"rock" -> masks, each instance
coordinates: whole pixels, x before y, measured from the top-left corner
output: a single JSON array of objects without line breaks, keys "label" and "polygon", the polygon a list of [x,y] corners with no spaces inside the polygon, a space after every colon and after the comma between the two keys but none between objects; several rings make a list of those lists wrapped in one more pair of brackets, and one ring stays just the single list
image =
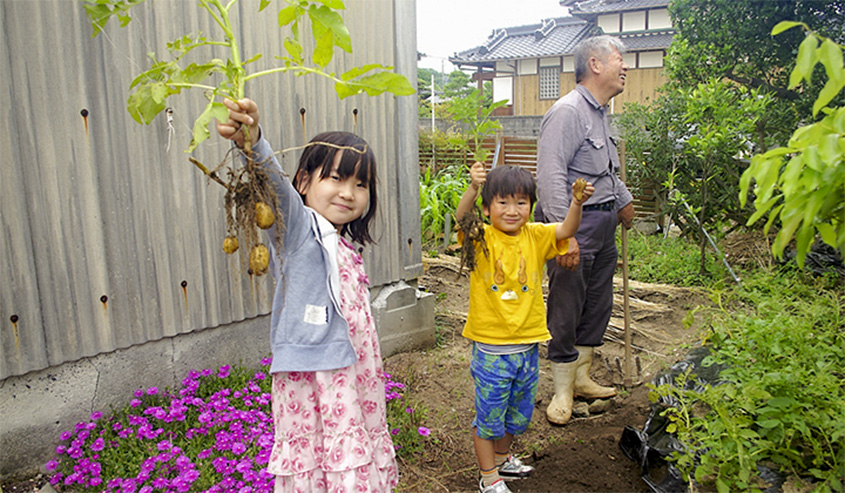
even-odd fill
[{"label": "rock", "polygon": [[590,404],[588,410],[589,414],[593,415],[603,413],[609,410],[611,406],[611,401],[606,399],[597,399]]},{"label": "rock", "polygon": [[578,402],[573,406],[572,415],[574,417],[578,417],[582,418],[585,417],[589,417],[590,415],[589,405],[585,402]]}]

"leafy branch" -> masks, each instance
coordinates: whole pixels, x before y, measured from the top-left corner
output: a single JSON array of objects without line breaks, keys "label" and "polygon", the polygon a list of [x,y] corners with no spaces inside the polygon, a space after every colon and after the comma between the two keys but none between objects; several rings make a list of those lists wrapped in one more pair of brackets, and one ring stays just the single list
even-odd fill
[{"label": "leafy branch", "polygon": [[789,86],[794,89],[804,81],[809,83],[816,64],[822,64],[828,79],[815,100],[812,113],[815,118],[821,111],[825,116],[818,121],[795,130],[786,147],[779,147],[753,157],[750,166],[743,174],[740,181],[740,201],[744,207],[754,179],[754,206],[756,211],[748,220],[749,226],[769,214],[764,230],[768,232],[774,222],[779,220],[781,227],[772,246],[773,253],[779,258],[794,236],[797,244],[797,263],[802,266],[817,232],[825,243],[836,248],[845,256],[845,202],[841,201],[845,193],[845,107],[827,106],[845,89],[845,67],[843,63],[843,46],[813,32],[804,23],[785,21],[773,27],[772,36],[799,26],[808,32],[804,41],[800,44],[795,67],[790,76]]},{"label": "leafy branch", "polygon": [[[163,62],[151,53],[152,66],[134,79],[130,86],[131,93],[127,105],[128,112],[139,123],[148,124],[167,107],[167,98],[186,89],[202,89],[210,102],[194,123],[193,137],[187,151],[192,151],[209,136],[208,125],[213,118],[224,121],[229,117],[225,106],[220,102],[221,98],[240,99],[244,97],[246,83],[258,77],[275,73],[292,72],[297,75],[315,74],[332,80],[337,94],[341,99],[363,93],[373,96],[388,92],[398,95],[410,95],[415,91],[405,77],[392,71],[392,67],[376,64],[368,64],[337,74],[326,70],[334,55],[335,47],[351,54],[352,48],[350,35],[339,12],[346,8],[342,0],[284,0],[285,6],[278,11],[278,23],[280,28],[290,27],[290,32],[284,39],[285,55],[276,57],[282,66],[252,73],[246,71],[247,66],[261,58],[263,54],[256,54],[246,59],[242,59],[237,36],[230,19],[230,11],[240,0],[230,0],[224,5],[221,0],[197,0],[198,6],[207,12],[221,32],[222,39],[210,39],[199,33],[194,36],[186,35],[166,45],[171,59]],[[110,18],[116,17],[122,27],[128,25],[131,20],[128,10],[146,0],[82,0],[96,36],[104,29]],[[183,59],[195,49],[204,46],[219,46],[228,48],[229,57],[226,61],[219,58],[186,64]],[[307,19],[314,41],[314,50],[307,62],[301,31]],[[270,0],[260,0],[259,13],[270,5]],[[216,74],[223,76],[216,84],[207,80]]]}]

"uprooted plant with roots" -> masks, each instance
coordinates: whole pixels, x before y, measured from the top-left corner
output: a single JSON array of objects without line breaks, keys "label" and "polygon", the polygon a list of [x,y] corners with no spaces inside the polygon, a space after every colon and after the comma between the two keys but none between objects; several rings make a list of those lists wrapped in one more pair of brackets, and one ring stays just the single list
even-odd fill
[{"label": "uprooted plant with roots", "polygon": [[[353,68],[339,75],[325,71],[337,48],[351,54],[351,38],[339,11],[346,9],[342,0],[283,0],[277,15],[280,28],[290,27],[290,33],[283,39],[286,55],[276,57],[282,62],[281,66],[251,73],[247,73],[247,65],[261,58],[260,53],[247,58],[242,58],[238,38],[230,20],[230,12],[239,0],[197,0],[198,7],[209,15],[220,32],[220,39],[209,38],[201,33],[185,35],[167,44],[171,60],[160,60],[152,53],[152,67],[138,75],[131,83],[127,109],[137,123],[150,124],[156,116],[167,109],[167,99],[185,89],[200,89],[208,99],[208,104],[194,122],[192,136],[187,152],[191,152],[210,136],[209,127],[211,120],[226,121],[229,114],[221,99],[241,100],[245,95],[247,82],[264,75],[291,72],[297,75],[314,74],[331,79],[338,98],[364,93],[373,96],[388,92],[398,95],[410,95],[415,91],[405,77],[392,71],[392,67],[375,64],[368,64]],[[226,235],[221,246],[226,254],[233,254],[241,247],[248,251],[249,275],[263,275],[268,269],[270,257],[269,250],[261,241],[260,230],[277,226],[273,241],[282,244],[284,228],[269,170],[251,158],[251,138],[244,127],[244,151],[231,151],[221,163],[210,169],[192,156],[188,159],[210,179],[225,188],[224,207],[226,218]],[[103,30],[111,17],[117,17],[123,27],[131,20],[128,10],[146,0],[81,0],[92,24],[94,37]],[[229,51],[229,59],[216,58],[188,63],[189,57],[197,47],[221,46]],[[306,21],[310,24],[314,48],[308,62],[300,31]],[[270,0],[260,0],[259,13],[270,5]],[[239,159],[233,152],[243,152],[244,159]]]}]

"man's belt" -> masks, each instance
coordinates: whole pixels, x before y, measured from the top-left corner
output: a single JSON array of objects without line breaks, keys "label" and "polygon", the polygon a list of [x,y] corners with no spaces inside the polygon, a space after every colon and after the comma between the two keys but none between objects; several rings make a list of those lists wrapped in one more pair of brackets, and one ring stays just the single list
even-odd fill
[{"label": "man's belt", "polygon": [[612,200],[610,201],[598,204],[585,205],[581,208],[585,211],[592,210],[597,210],[608,211],[613,210],[616,202]]}]

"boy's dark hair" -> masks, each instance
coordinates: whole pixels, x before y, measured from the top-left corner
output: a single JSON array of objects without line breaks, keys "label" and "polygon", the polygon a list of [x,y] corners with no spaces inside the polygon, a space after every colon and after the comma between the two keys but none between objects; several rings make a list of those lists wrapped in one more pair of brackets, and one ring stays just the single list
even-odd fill
[{"label": "boy's dark hair", "polygon": [[536,200],[536,182],[530,172],[525,169],[518,166],[510,165],[501,165],[494,168],[487,174],[481,193],[483,207],[489,207],[495,196],[506,197],[511,196],[524,195],[528,197],[532,208]]},{"label": "boy's dark hair", "polygon": [[[337,172],[343,180],[352,176],[367,184],[369,192],[369,205],[362,216],[342,226],[340,235],[347,235],[354,241],[361,244],[375,243],[370,234],[370,223],[375,216],[377,204],[377,192],[376,161],[373,151],[366,141],[353,133],[337,131],[320,133],[312,139],[301,155],[293,185],[298,191],[301,180],[311,176],[316,170],[320,170],[320,180],[330,177],[336,153],[343,151]],[[333,145],[312,145],[321,142]],[[305,197],[300,194],[304,202]]]}]

